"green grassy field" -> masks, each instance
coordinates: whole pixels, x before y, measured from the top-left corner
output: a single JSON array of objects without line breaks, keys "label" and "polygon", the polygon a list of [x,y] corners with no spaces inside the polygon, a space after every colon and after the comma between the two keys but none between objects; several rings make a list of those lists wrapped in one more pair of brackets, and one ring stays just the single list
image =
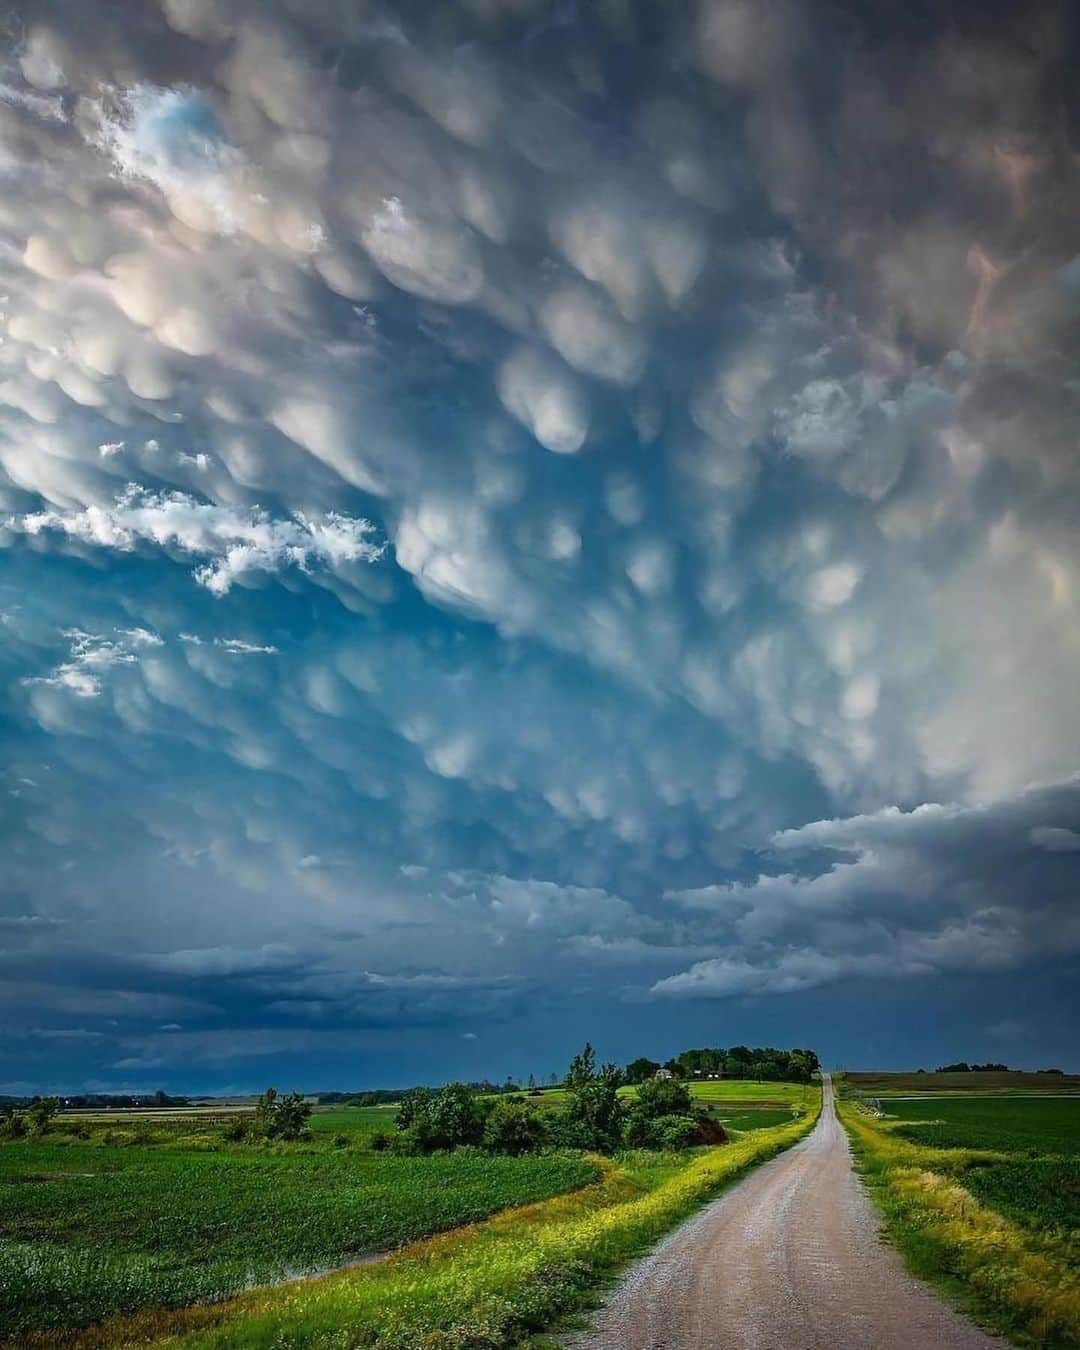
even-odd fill
[{"label": "green grassy field", "polygon": [[[628,1152],[603,1165],[578,1153],[548,1152],[513,1159],[466,1150],[419,1157],[373,1151],[375,1132],[393,1133],[397,1107],[316,1109],[310,1120],[312,1140],[290,1145],[224,1141],[231,1115],[150,1115],[138,1112],[60,1119],[48,1137],[0,1143],[0,1343],[52,1345],[75,1329],[130,1314],[210,1303],[244,1290],[343,1267],[366,1254],[383,1252],[523,1206],[542,1205],[584,1186],[592,1193],[602,1165],[606,1197],[651,1194],[692,1169],[709,1150],[672,1153]],[[816,1110],[819,1091],[794,1085],[734,1083],[698,1085],[696,1094],[730,1132],[726,1169],[806,1126],[799,1112]],[[547,1093],[533,1100],[538,1109],[552,1109],[565,1094]]]},{"label": "green grassy field", "polygon": [[848,1087],[867,1094],[881,1096],[897,1093],[980,1092],[1000,1093],[1019,1092],[1080,1093],[1080,1076],[1022,1072],[1023,1071],[938,1073],[848,1072],[844,1073],[843,1080]]},{"label": "green grassy field", "polygon": [[890,1234],[916,1273],[941,1285],[990,1325],[1023,1345],[1054,1347],[1080,1344],[1080,1099],[1046,1095],[921,1095],[915,1098],[874,1097],[884,1115],[875,1119],[847,1082],[840,1115],[852,1136],[859,1165],[884,1212]]},{"label": "green grassy field", "polygon": [[[727,1130],[739,1132],[767,1128],[790,1121],[794,1110],[806,1105],[817,1090],[800,1084],[778,1083],[760,1083],[744,1080],[727,1080],[691,1084],[691,1092]],[[344,1107],[318,1108],[311,1117],[310,1126],[318,1138],[338,1134],[346,1135],[351,1142],[366,1143],[376,1132],[393,1132],[397,1110],[396,1105],[375,1107]],[[537,1110],[552,1110],[566,1104],[567,1094],[563,1088],[545,1090],[527,1099]],[[620,1090],[620,1095],[631,1099],[637,1089],[629,1087]]]},{"label": "green grassy field", "polygon": [[[592,1301],[603,1279],[748,1168],[795,1142],[813,1126],[819,1094],[813,1093],[806,1114],[783,1125],[746,1134],[725,1146],[680,1154],[628,1153],[603,1164],[603,1177],[593,1185],[406,1248],[380,1265],[328,1275],[322,1279],[252,1292],[225,1304],[205,1305],[170,1314],[153,1311],[97,1329],[76,1343],[87,1350],[168,1340],[169,1345],[244,1350],[287,1346],[413,1350],[423,1347],[464,1350],[504,1350]],[[49,1342],[35,1338],[22,1345],[43,1347]]]},{"label": "green grassy field", "polygon": [[1034,1230],[1077,1234],[1077,1269],[1080,1274],[1080,1098],[987,1097],[888,1101],[887,1113],[901,1122],[895,1133],[915,1143],[937,1149],[983,1149],[1013,1155],[1009,1162],[983,1164],[965,1170],[962,1183],[975,1196],[995,1210]]},{"label": "green grassy field", "polygon": [[397,1114],[397,1105],[374,1107],[349,1107],[319,1108],[314,1111],[309,1122],[310,1129],[318,1136],[344,1134],[353,1142],[364,1144],[376,1133],[393,1131]]},{"label": "green grassy field", "polygon": [[1080,1099],[1023,1097],[963,1098],[942,1097],[913,1100],[883,1100],[882,1107],[887,1116],[901,1121],[898,1132],[916,1142],[939,1148],[975,1148],[1044,1155],[1080,1153]]},{"label": "green grassy field", "polygon": [[0,1153],[0,1334],[75,1325],[149,1304],[175,1305],[216,1298],[255,1284],[339,1264],[360,1253],[386,1250],[417,1238],[479,1219],[506,1207],[540,1200],[594,1180],[597,1169],[577,1155],[551,1154],[521,1158],[492,1157],[466,1151],[422,1158],[404,1158],[315,1145],[270,1149],[224,1147],[210,1153],[177,1146],[118,1148],[47,1141],[7,1143]]}]

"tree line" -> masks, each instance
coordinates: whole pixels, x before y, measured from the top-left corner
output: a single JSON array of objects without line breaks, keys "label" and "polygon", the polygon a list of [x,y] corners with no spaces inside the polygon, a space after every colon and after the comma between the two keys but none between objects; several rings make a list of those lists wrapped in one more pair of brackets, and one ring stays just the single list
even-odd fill
[{"label": "tree line", "polygon": [[619,1096],[626,1076],[614,1063],[597,1064],[594,1048],[588,1043],[572,1060],[563,1081],[565,1096],[557,1105],[540,1108],[521,1092],[487,1097],[458,1082],[439,1089],[420,1088],[407,1093],[398,1109],[395,1134],[379,1133],[372,1139],[372,1147],[404,1154],[419,1154],[471,1146],[494,1153],[518,1155],[548,1147],[576,1149],[609,1154],[622,1147],[681,1149],[698,1144],[726,1142],[726,1133],[692,1097],[686,1083],[674,1078],[654,1078],[642,1084],[634,1097]]},{"label": "tree line", "polygon": [[[710,1076],[757,1081],[810,1082],[820,1068],[817,1053],[808,1049],[783,1049],[736,1045],[731,1047],[688,1049],[662,1062],[641,1055],[616,1072],[620,1084],[639,1085],[665,1070],[677,1079],[692,1081]],[[338,1091],[319,1093],[317,1099],[320,1105],[372,1106],[397,1103],[430,1090],[422,1086],[402,1089],[374,1089],[356,1092]],[[532,1073],[524,1080],[507,1079],[497,1083],[485,1079],[463,1084],[470,1092],[488,1097],[519,1094],[526,1091],[535,1095],[566,1080],[552,1073],[539,1079]]]},{"label": "tree line", "polygon": [[808,1049],[783,1049],[736,1045],[728,1048],[718,1047],[686,1050],[662,1064],[647,1057],[639,1057],[626,1066],[624,1073],[626,1083],[642,1083],[664,1070],[682,1080],[715,1077],[761,1081],[809,1082],[820,1067],[817,1053]]}]

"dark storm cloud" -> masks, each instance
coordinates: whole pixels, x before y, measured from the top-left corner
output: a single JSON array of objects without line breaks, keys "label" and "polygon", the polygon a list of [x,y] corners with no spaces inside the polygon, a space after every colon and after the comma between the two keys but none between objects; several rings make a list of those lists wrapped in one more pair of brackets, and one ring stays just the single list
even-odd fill
[{"label": "dark storm cloud", "polygon": [[[163,0],[159,7],[35,3],[8,25],[0,82],[0,544],[8,836],[0,928],[17,961],[52,961],[58,998],[106,988],[194,1001],[181,1040],[87,998],[105,1042],[89,1072],[166,1072],[229,1041],[293,1054],[318,1027],[392,1027],[537,1016],[546,990],[621,999],[790,992],[867,975],[992,974],[1072,951],[1078,640],[1077,510],[1078,128],[1069,86],[1076,28],[1067,5],[893,7],[711,0],[681,7],[464,0],[453,6]],[[36,993],[22,1000],[27,1026],[44,1027]]]}]

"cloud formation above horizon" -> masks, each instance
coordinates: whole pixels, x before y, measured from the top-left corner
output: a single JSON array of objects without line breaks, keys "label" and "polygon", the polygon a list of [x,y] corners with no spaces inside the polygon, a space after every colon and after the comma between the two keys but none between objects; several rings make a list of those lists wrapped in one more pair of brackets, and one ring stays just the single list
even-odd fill
[{"label": "cloud formation above horizon", "polygon": [[924,981],[943,992],[1076,973],[1080,739],[1080,459],[1079,112],[1067,76],[1079,48],[1075,16],[1056,0],[1016,9],[954,1],[931,21],[872,7],[737,0],[566,6],[546,0],[462,0],[450,5],[165,0],[138,8],[41,0],[9,26],[0,81],[0,656],[7,819],[0,883],[3,999],[37,1034],[0,1062],[2,1083],[195,1083],[203,1066],[243,1084],[267,1055],[333,1067],[352,1054],[402,1056],[418,1077],[445,1032],[478,1065],[486,1028],[540,1046],[545,1017],[572,997],[594,1008],[647,1006],[696,1041],[720,1005],[767,1019],[820,991]]}]

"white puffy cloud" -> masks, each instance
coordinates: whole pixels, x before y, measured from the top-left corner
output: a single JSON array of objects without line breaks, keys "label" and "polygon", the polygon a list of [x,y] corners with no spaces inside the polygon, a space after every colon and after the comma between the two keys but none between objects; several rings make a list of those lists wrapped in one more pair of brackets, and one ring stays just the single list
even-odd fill
[{"label": "white puffy cloud", "polygon": [[129,553],[143,542],[189,557],[206,558],[193,572],[194,578],[214,595],[226,595],[234,584],[261,573],[274,574],[293,566],[306,573],[318,564],[333,569],[345,564],[376,561],[382,554],[382,546],[371,541],[374,528],[367,520],[330,513],[319,519],[297,515],[293,520],[276,520],[257,508],[242,512],[203,502],[179,492],[155,494],[130,483],[111,506],[91,506],[80,512],[40,511],[9,519],[8,527],[32,537],[55,532],[87,545]]},{"label": "white puffy cloud", "polygon": [[70,640],[70,654],[68,659],[57,666],[46,676],[28,677],[24,683],[68,690],[79,698],[95,698],[101,693],[101,678],[104,673],[115,666],[135,664],[138,659],[137,652],[140,647],[160,644],[158,636],[140,630],[130,633],[119,633],[113,638],[72,629],[63,634]]}]

